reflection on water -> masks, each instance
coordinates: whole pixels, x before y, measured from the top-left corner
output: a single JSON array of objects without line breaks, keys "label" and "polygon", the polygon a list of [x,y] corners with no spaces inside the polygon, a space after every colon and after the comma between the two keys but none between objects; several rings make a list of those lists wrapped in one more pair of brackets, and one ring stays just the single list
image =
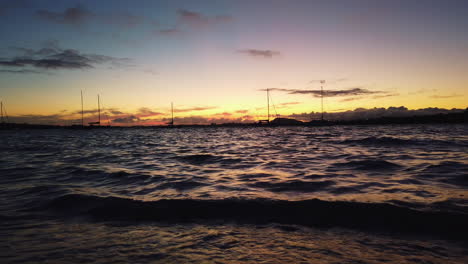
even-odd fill
[{"label": "reflection on water", "polygon": [[323,263],[466,263],[467,248],[450,246],[442,241],[409,240],[396,238],[381,237],[338,229],[330,230],[309,229],[301,227],[274,225],[251,226],[239,225],[213,225],[209,226],[196,224],[176,225],[147,224],[131,225],[91,223],[84,224],[75,222],[65,225],[61,223],[49,222],[39,228],[50,236],[38,236],[36,227],[26,229],[11,239],[10,246],[16,250],[10,253],[9,259],[21,263],[37,263],[42,262],[49,263],[53,260],[58,260],[62,263],[90,263],[94,262],[117,263]]},{"label": "reflection on water", "polygon": [[[322,210],[316,212],[337,215],[350,209],[336,209],[341,201],[349,201],[346,206],[362,206],[361,202],[376,204],[384,214],[394,210],[412,209],[410,222],[421,217],[420,212],[433,213],[434,225],[441,219],[460,219],[468,214],[468,126],[409,125],[405,126],[386,126],[239,128],[109,129],[87,130],[36,130],[0,131],[0,182],[2,189],[0,196],[1,219],[4,224],[0,234],[10,242],[5,246],[12,260],[16,253],[25,255],[23,261],[43,254],[45,262],[48,258],[67,262],[67,250],[76,249],[80,258],[101,255],[100,247],[109,247],[109,252],[126,252],[116,256],[110,254],[117,262],[122,255],[144,263],[146,257],[163,261],[197,261],[220,258],[219,262],[257,262],[261,255],[296,263],[319,257],[324,264],[352,258],[360,259],[365,263],[383,262],[387,259],[400,259],[402,263],[428,263],[443,259],[457,262],[464,255],[454,246],[427,249],[428,245],[417,241],[402,241],[358,233],[352,228],[347,231],[308,229],[297,219],[283,221],[278,212],[283,210],[272,202],[276,200],[291,201],[289,208],[298,206],[297,201],[316,199],[334,202],[324,210],[322,204],[307,205],[308,210]],[[162,203],[138,203],[158,200],[214,201],[219,208],[231,206],[243,218],[260,218],[260,214],[250,217],[237,207],[246,205],[232,205],[233,199],[252,201],[262,199],[262,205],[254,205],[252,212],[268,209],[272,222],[265,221],[257,225],[251,220],[212,216],[209,225],[192,221],[181,223],[179,214],[176,224],[160,210],[151,220],[165,220],[142,226],[124,214],[141,213],[146,216]],[[107,225],[89,222],[88,216],[98,216],[89,207],[89,203],[99,210],[101,218],[114,223]],[[223,226],[212,221],[235,221],[238,225]],[[336,227],[351,227],[345,221],[336,221]],[[41,242],[38,249],[27,248],[29,244]],[[65,240],[75,241],[82,246],[70,246]],[[376,212],[371,209],[362,213],[367,217]],[[363,249],[370,251],[365,256],[356,253]],[[122,227],[114,222],[124,220],[126,224]],[[400,232],[404,224],[395,224]],[[111,210],[119,210],[124,213],[116,214]],[[207,219],[206,213],[197,218]],[[190,237],[185,243],[182,235]],[[206,208],[206,202],[197,205]],[[235,231],[223,233],[226,228]],[[143,211],[150,204],[154,207]],[[127,242],[132,237],[136,242]],[[434,253],[425,254],[425,249]],[[389,224],[385,221],[378,226]],[[309,212],[310,222],[314,222]]]},{"label": "reflection on water", "polygon": [[146,200],[166,198],[188,198],[215,199],[228,197],[267,198],[294,200],[317,198],[328,200],[386,201],[395,200],[426,203],[449,200],[462,202],[468,183],[466,175],[468,168],[467,156],[468,138],[466,127],[408,126],[394,128],[382,126],[377,127],[281,128],[234,128],[132,129],[93,130],[89,131],[51,130],[4,132],[1,140],[3,181],[8,184],[8,190],[24,192],[27,187],[73,191]]}]

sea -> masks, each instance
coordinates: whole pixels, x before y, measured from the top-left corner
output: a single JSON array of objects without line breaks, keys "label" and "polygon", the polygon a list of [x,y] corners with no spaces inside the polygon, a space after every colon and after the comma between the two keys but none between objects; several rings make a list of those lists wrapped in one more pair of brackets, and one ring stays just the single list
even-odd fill
[{"label": "sea", "polygon": [[410,125],[294,127],[213,127],[53,129],[0,130],[0,263],[336,263],[468,263],[468,124],[430,125]]}]

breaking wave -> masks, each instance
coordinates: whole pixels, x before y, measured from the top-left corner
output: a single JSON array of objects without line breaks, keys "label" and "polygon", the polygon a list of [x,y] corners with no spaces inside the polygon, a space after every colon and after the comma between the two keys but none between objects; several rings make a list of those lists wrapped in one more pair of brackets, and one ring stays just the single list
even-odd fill
[{"label": "breaking wave", "polygon": [[232,199],[210,200],[178,199],[153,201],[147,202],[116,197],[105,197],[75,194],[70,194],[56,198],[40,209],[54,212],[66,216],[80,216],[89,217],[98,221],[126,221],[135,222],[142,221],[179,222],[214,221],[219,220],[233,222],[258,224],[269,223],[290,224],[325,228],[340,227],[372,231],[407,234],[421,234],[452,239],[466,240],[468,214],[443,211],[426,211],[407,208],[387,203],[367,203],[344,201],[325,201],[317,199],[298,201],[292,201],[261,199]]}]

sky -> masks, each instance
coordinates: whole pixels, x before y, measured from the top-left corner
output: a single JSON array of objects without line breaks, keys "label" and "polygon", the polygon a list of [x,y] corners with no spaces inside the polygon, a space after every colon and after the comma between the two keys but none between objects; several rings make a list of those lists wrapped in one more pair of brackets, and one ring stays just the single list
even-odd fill
[{"label": "sky", "polygon": [[287,117],[308,116],[312,113],[321,111],[321,85],[324,91],[324,112],[333,113],[363,109],[384,108],[404,106],[407,110],[427,108],[464,109],[468,107],[468,1],[447,0],[443,1],[420,0],[416,1],[307,0],[169,1],[76,1],[72,0],[54,1],[0,0],[0,97],[10,118],[18,122],[72,124],[81,121],[81,91],[84,99],[85,122],[96,121],[97,97],[99,93],[104,120],[121,125],[139,124],[143,125],[162,124],[170,119],[172,101],[177,123],[195,123],[250,122],[266,118],[266,89],[270,90],[271,115]]}]

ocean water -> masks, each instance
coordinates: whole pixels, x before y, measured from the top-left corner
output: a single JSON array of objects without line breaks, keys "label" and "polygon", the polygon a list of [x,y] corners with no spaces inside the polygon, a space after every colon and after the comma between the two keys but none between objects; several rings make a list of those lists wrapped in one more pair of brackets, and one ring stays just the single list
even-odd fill
[{"label": "ocean water", "polygon": [[468,263],[468,125],[396,125],[383,126],[196,128],[152,129],[120,128],[81,130],[62,129],[8,130],[0,131],[0,263]]}]

